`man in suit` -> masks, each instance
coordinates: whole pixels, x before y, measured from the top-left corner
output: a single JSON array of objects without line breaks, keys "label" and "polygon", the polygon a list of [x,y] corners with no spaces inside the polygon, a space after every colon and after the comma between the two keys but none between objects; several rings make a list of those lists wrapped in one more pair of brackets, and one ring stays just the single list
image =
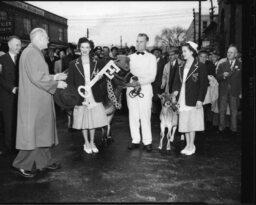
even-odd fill
[{"label": "man in suit", "polygon": [[175,74],[179,66],[178,59],[178,50],[174,49],[171,49],[169,52],[169,62],[165,65],[162,77],[162,82],[161,89],[165,89],[163,90],[167,93],[171,93],[172,87],[173,82]]},{"label": "man in suit", "polygon": [[3,110],[4,136],[4,142],[2,146],[2,151],[0,151],[0,154],[11,151],[15,151],[15,137],[16,131],[17,109],[17,104],[18,82],[18,75],[17,56],[20,52],[21,48],[21,42],[18,36],[11,36],[8,42],[9,52],[5,54],[0,57],[0,64],[2,68],[2,72],[0,74],[0,85],[1,101]]},{"label": "man in suit", "polygon": [[241,97],[241,73],[242,65],[240,61],[236,59],[238,51],[237,47],[233,45],[231,45],[228,49],[227,54],[227,58],[221,62],[218,66],[217,75],[216,74],[217,79],[219,82],[219,111],[220,115],[219,128],[220,133],[222,133],[225,128],[225,118],[227,107],[229,103],[231,119],[230,131],[231,129],[231,134],[237,134],[237,113],[238,107],[239,97]]},{"label": "man in suit", "polygon": [[[156,76],[157,70],[157,64],[156,57],[147,51],[146,48],[149,39],[146,33],[140,33],[137,37],[137,52],[130,55],[130,71],[133,75],[137,77],[137,81],[135,78],[131,79],[131,87],[128,87],[126,92],[127,98],[127,103],[129,111],[129,122],[132,141],[128,147],[129,151],[140,147],[141,136],[140,133],[140,126],[141,124],[142,137],[142,141],[147,152],[151,152],[153,148],[152,147],[151,117],[151,111],[153,92],[151,83],[154,82]],[[135,87],[138,90],[141,87],[140,94],[132,92]]]},{"label": "man in suit", "polygon": [[162,93],[163,89],[161,89],[162,79],[163,71],[165,64],[165,62],[163,58],[162,57],[162,50],[159,48],[155,48],[150,52],[154,55],[155,55],[157,62],[157,72],[155,80],[152,84],[153,92],[153,98],[152,113],[156,113],[156,114],[160,113],[161,107],[161,103],[160,99],[157,94],[158,94]]}]

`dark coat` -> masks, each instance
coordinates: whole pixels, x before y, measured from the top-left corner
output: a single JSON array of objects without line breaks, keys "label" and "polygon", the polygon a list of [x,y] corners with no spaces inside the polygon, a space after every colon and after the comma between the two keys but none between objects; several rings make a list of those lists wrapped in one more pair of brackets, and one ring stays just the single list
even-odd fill
[{"label": "dark coat", "polygon": [[178,60],[177,59],[174,66],[170,65],[171,66],[169,76],[169,92],[171,93],[174,81],[174,79],[175,75],[179,68]]},{"label": "dark coat", "polygon": [[[0,75],[0,85],[1,93],[6,96],[8,96],[12,95],[12,91],[14,87],[18,87],[18,68],[17,64],[19,63],[16,63],[16,66],[12,59],[9,53],[7,53],[2,56],[0,56],[0,63],[2,66],[2,71]],[[2,100],[4,100],[3,98]]]},{"label": "dark coat", "polygon": [[[194,59],[194,61],[191,66],[189,70],[185,84],[185,101],[187,106],[196,106],[196,102],[199,101],[203,102],[207,91],[208,86],[208,82],[207,71],[205,64],[199,63],[198,59]],[[183,78],[183,74],[185,63],[183,66],[179,67],[178,72],[176,72],[174,79],[174,83],[173,85],[172,92],[177,90],[180,94]]]},{"label": "dark coat", "polygon": [[165,63],[164,59],[160,57],[159,61],[157,63],[157,72],[155,80],[152,84],[153,92],[154,96],[155,95],[159,93],[161,93],[161,89],[162,79],[163,71],[165,64]]},{"label": "dark coat", "polygon": [[212,75],[212,76],[216,77],[216,67],[212,62],[208,61],[206,61],[206,64],[208,75]]},{"label": "dark coat", "polygon": [[50,57],[46,57],[45,59],[48,65],[49,70],[49,74],[55,74],[54,69],[55,63],[57,59],[56,58],[55,56],[53,60],[50,59]]},{"label": "dark coat", "polygon": [[14,87],[18,87],[18,72],[19,74],[18,67],[18,59],[15,66],[15,64],[12,59],[9,53],[7,53],[0,57],[0,63],[2,66],[2,70],[0,74],[0,106],[2,109],[3,119],[4,123],[5,137],[4,136],[5,145],[1,146],[5,146],[9,149],[14,149],[15,147],[16,124],[17,118],[17,94],[13,94],[12,91]]},{"label": "dark coat", "polygon": [[66,71],[64,70],[68,69],[69,65],[70,62],[78,58],[79,56],[74,54],[72,55],[73,54],[69,54],[65,56],[62,58],[62,68],[61,72]]},{"label": "dark coat", "polygon": [[[233,69],[233,71],[231,71],[231,66],[227,59],[226,61],[220,64],[219,64],[216,77],[219,83],[219,95],[222,96],[227,94],[228,92],[228,85],[230,85],[231,89],[231,95],[235,97],[238,97],[241,93],[241,76],[242,64],[237,59],[235,62]],[[225,72],[229,72],[230,74],[230,76],[225,79],[224,80],[223,73]]]},{"label": "dark coat", "polygon": [[[84,85],[85,85],[84,72],[83,68],[82,61],[81,57],[77,58],[77,59],[70,62],[68,70],[68,76],[67,81],[68,85],[73,85],[77,90],[79,86]],[[100,84],[103,82],[101,81],[105,78],[103,78],[97,82],[92,88],[92,93],[96,102],[102,102],[103,100],[103,92]],[[91,57],[90,59],[90,79],[91,79],[95,76],[91,76],[95,68],[96,73],[97,72],[102,69],[105,65],[104,61],[100,60],[93,60]],[[84,100],[84,99],[81,95],[79,101],[77,105],[82,105],[82,103]]]}]

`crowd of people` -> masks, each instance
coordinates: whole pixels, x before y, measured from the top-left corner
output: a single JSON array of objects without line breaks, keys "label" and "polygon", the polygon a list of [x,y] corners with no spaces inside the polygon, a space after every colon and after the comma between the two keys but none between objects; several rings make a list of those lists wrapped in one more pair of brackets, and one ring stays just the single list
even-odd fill
[{"label": "crowd of people", "polygon": [[[55,110],[53,96],[57,90],[63,90],[72,88],[76,91],[83,85],[88,97],[78,95],[71,113],[73,120],[69,119],[69,127],[74,129],[81,130],[85,142],[84,151],[89,154],[100,152],[94,142],[95,129],[106,126],[108,121],[103,104],[103,97],[106,93],[106,76],[98,74],[105,65],[111,60],[116,61],[120,54],[129,56],[129,66],[131,74],[137,78],[132,77],[126,89],[126,99],[129,112],[129,123],[131,139],[128,149],[132,150],[140,148],[141,140],[145,150],[150,153],[153,149],[152,138],[151,115],[159,115],[161,108],[161,102],[157,94],[165,93],[170,94],[176,99],[179,119],[178,131],[185,134],[186,145],[180,154],[191,155],[196,152],[195,140],[196,132],[205,130],[213,126],[217,127],[219,134],[226,134],[225,127],[229,124],[231,135],[238,134],[237,121],[237,116],[241,94],[241,58],[235,45],[230,45],[227,51],[227,57],[220,59],[219,53],[215,51],[198,50],[198,45],[190,41],[177,48],[173,47],[166,54],[159,48],[154,48],[150,52],[147,48],[149,38],[147,34],[143,33],[138,34],[135,47],[120,51],[117,47],[98,46],[94,47],[94,42],[84,37],[79,39],[77,48],[70,44],[67,49],[56,49],[48,48],[49,39],[45,30],[41,28],[36,28],[31,31],[30,36],[31,43],[21,51],[21,39],[17,36],[11,36],[8,42],[9,52],[0,56],[0,72],[1,104],[3,118],[4,130],[0,154],[4,154],[17,149],[19,151],[13,163],[13,168],[24,177],[33,177],[37,174],[33,170],[54,170],[60,168],[60,164],[53,161],[50,148],[58,144]],[[89,86],[93,78],[98,78],[94,85]],[[231,115],[230,123],[227,123],[226,115]],[[135,95],[130,94],[136,90]]]}]

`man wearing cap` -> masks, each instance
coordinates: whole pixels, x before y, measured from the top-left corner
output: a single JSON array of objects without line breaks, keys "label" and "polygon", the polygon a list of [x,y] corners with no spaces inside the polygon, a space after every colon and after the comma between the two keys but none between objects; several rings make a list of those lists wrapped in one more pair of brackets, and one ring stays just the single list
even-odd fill
[{"label": "man wearing cap", "polygon": [[[137,45],[137,52],[130,55],[130,72],[135,76],[137,76],[138,80],[134,79],[131,79],[131,87],[127,87],[127,102],[129,110],[129,120],[130,130],[132,141],[128,147],[128,149],[132,150],[140,147],[141,136],[140,135],[140,126],[141,124],[142,137],[142,141],[147,152],[152,152],[152,143],[151,120],[151,111],[153,92],[151,83],[154,82],[156,76],[157,70],[157,64],[156,57],[152,54],[146,51],[146,47],[149,39],[147,34],[143,33],[138,34],[136,43]],[[134,88],[140,88],[141,88],[140,92],[135,94],[132,92]]]},{"label": "man wearing cap", "polygon": [[17,57],[20,52],[21,48],[21,42],[18,36],[11,36],[8,41],[9,52],[5,54],[0,57],[0,67],[2,68],[2,72],[0,74],[0,93],[2,106],[3,110],[2,111],[3,115],[4,131],[4,137],[3,144],[4,145],[0,144],[1,148],[0,154],[15,150],[15,136],[16,132],[17,110],[17,105],[18,83],[18,66]]},{"label": "man wearing cap", "polygon": [[219,83],[219,114],[220,112],[219,121],[219,130],[222,134],[226,126],[225,125],[225,117],[227,109],[227,105],[229,105],[230,109],[231,120],[230,129],[232,135],[237,134],[237,115],[239,98],[241,97],[241,73],[242,65],[240,61],[236,59],[238,51],[237,47],[234,45],[230,45],[227,52],[227,58],[218,65],[217,75],[216,76]]},{"label": "man wearing cap", "polygon": [[161,108],[161,103],[160,98],[156,95],[162,93],[161,85],[162,83],[162,79],[163,71],[165,64],[164,60],[161,55],[162,55],[162,50],[159,48],[155,48],[150,52],[154,55],[155,55],[157,62],[157,72],[155,80],[152,84],[153,92],[153,101],[152,112],[155,113],[159,113]]},{"label": "man wearing cap", "polygon": [[169,62],[165,65],[162,77],[162,82],[161,89],[164,89],[165,91],[165,93],[171,93],[172,87],[173,82],[175,74],[179,66],[178,61],[178,50],[174,49],[171,49],[169,52]]}]

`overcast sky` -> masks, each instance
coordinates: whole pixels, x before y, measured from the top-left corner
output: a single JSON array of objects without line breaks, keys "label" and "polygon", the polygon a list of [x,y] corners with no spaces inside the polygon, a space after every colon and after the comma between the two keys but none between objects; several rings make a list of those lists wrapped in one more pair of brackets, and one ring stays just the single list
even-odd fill
[{"label": "overcast sky", "polygon": [[[115,2],[97,1],[89,1],[84,2],[80,1],[57,1],[29,1],[28,3],[66,18],[68,19],[68,42],[77,42],[79,38],[86,35],[86,29],[89,28],[89,36],[95,43],[95,45],[105,45],[109,46],[114,45],[120,45],[120,36],[122,36],[122,45],[124,46],[126,42],[128,46],[135,45],[136,37],[138,33],[147,33],[149,36],[149,46],[153,46],[155,36],[161,33],[162,28],[170,27],[178,25],[186,29],[188,28],[193,18],[192,8],[195,8],[195,11],[198,12],[198,1],[142,1],[138,2],[132,1]],[[209,14],[210,0],[202,2],[202,14]],[[217,0],[213,0],[213,5],[217,7]],[[215,13],[218,13],[218,9],[215,9]]]}]

